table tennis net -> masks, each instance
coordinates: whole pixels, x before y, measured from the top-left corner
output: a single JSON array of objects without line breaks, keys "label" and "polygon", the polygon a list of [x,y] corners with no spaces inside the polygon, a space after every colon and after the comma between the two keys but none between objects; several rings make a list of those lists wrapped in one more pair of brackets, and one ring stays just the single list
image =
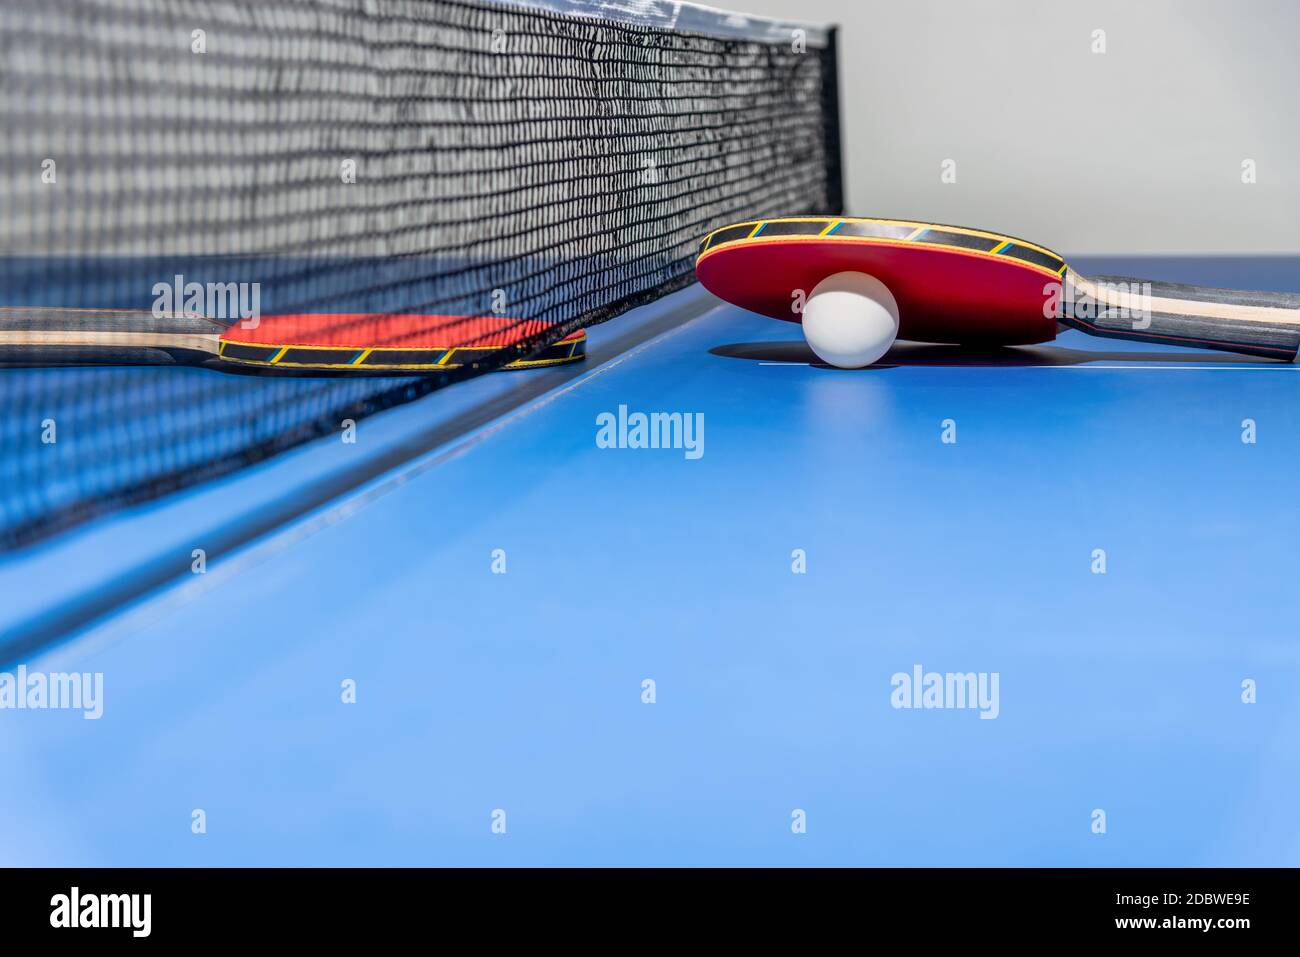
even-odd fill
[{"label": "table tennis net", "polygon": [[477,348],[473,363],[414,378],[236,375],[206,367],[0,367],[0,550],[18,547],[105,512],[230,472],[337,429],[342,421],[425,396],[450,383],[541,352],[578,328],[606,320],[689,283],[699,238],[722,222],[794,212],[838,212],[841,205],[834,32],[732,16],[661,0],[464,2],[417,0],[5,0],[0,13],[0,306],[152,310],[173,290],[207,290],[204,311],[231,322],[247,311],[335,316],[396,330],[420,316],[453,317],[454,347]]}]

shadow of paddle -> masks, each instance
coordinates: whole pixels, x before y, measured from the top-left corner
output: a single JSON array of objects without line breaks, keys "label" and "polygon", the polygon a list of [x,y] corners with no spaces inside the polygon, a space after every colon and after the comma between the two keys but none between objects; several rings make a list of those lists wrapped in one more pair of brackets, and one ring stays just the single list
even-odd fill
[{"label": "shadow of paddle", "polygon": [[[1068,366],[1102,362],[1140,362],[1146,364],[1209,364],[1276,365],[1274,360],[1230,354],[1183,351],[1157,352],[1096,352],[1046,345],[988,347],[930,344],[898,341],[876,364],[860,370],[837,370],[866,372],[903,366]],[[720,345],[710,350],[711,355],[760,362],[805,364],[828,369],[835,368],[819,360],[805,341],[792,340],[779,342],[755,342]]]}]

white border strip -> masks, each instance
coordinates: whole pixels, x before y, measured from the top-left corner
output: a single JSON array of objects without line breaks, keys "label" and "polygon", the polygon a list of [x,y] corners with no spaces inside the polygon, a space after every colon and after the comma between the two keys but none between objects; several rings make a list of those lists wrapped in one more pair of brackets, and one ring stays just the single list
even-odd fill
[{"label": "white border strip", "polygon": [[772,19],[671,0],[477,0],[484,5],[513,6],[570,16],[625,22],[668,30],[731,39],[746,39],[769,43],[786,43],[791,41],[795,31],[802,30],[809,46],[826,47],[829,41],[829,31],[826,25]]}]

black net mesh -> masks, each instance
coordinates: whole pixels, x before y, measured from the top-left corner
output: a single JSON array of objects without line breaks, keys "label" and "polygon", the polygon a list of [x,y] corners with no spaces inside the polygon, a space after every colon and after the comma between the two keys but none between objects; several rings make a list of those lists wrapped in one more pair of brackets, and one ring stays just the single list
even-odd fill
[{"label": "black net mesh", "polygon": [[[721,222],[795,212],[840,211],[833,37],[772,30],[721,36],[635,20],[571,15],[510,5],[415,0],[2,0],[0,24],[0,348],[0,548],[14,548],[99,513],[230,471],[337,428],[340,421],[420,397],[459,378],[553,351],[570,334],[689,283],[697,240]],[[162,296],[206,289],[203,301],[168,300],[168,310],[198,310],[229,324],[246,314],[313,317],[342,343],[397,349],[424,344],[431,321],[455,360],[414,375],[286,374],[283,368],[240,374],[215,357],[202,366],[179,365],[177,352],[125,349],[112,367],[73,367],[15,346],[58,307],[158,315]]]}]

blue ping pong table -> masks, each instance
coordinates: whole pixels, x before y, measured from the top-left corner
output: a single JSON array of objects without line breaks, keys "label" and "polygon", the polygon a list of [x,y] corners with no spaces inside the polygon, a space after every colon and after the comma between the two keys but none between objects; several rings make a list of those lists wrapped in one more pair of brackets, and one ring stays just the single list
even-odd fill
[{"label": "blue ping pong table", "polygon": [[[1300,366],[1063,335],[1054,345],[981,353],[900,344],[878,368],[846,373],[813,365],[796,328],[709,304],[698,286],[591,331],[593,357],[583,369],[484,377],[361,422],[361,448],[398,450],[406,437],[530,383],[531,396],[287,521],[212,557],[204,575],[188,574],[191,550],[221,525],[252,514],[355,452],[327,439],[245,472],[102,521],[0,564],[10,627],[111,590],[121,571],[170,555],[178,574],[117,606],[95,604],[82,626],[11,657],[0,669],[103,674],[102,717],[52,710],[0,711],[0,863],[30,865],[1296,865],[1300,852],[1293,811],[1300,786],[1300,597],[1295,586],[1300,525]],[[1295,260],[1080,261],[1080,268],[1229,286],[1288,289]],[[599,447],[597,417],[620,410],[703,416],[701,450]],[[915,672],[977,676],[996,698],[902,709],[896,687]],[[662,324],[632,347],[600,350],[646,320]]]}]

